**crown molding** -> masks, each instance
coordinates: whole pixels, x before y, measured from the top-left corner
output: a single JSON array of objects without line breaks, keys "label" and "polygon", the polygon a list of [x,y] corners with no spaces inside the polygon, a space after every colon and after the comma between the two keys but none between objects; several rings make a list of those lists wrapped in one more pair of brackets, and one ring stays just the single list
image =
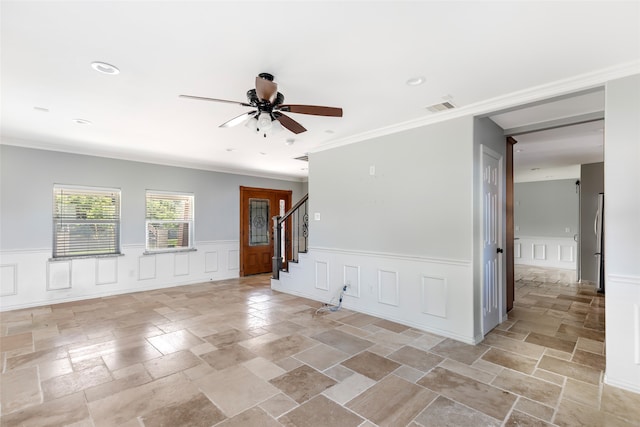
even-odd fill
[{"label": "crown molding", "polygon": [[273,173],[268,173],[246,169],[238,169],[212,165],[203,163],[184,161],[178,161],[157,156],[151,157],[147,154],[142,154],[138,155],[131,153],[124,154],[116,153],[106,150],[95,150],[97,149],[86,150],[78,147],[64,146],[57,146],[54,148],[38,141],[10,137],[2,135],[0,138],[0,145],[15,146],[25,148],[79,155],[96,157],[166,166],[208,171],[213,172],[269,179],[274,179],[293,182],[306,182],[309,178],[305,176],[295,176]]},{"label": "crown molding", "polygon": [[424,117],[380,128],[330,142],[310,151],[311,153],[323,151],[371,139],[453,119],[468,116],[490,115],[491,113],[518,106],[524,108],[528,104],[563,95],[603,86],[609,81],[633,75],[640,74],[640,60],[629,62],[541,85],[536,86],[474,103],[469,105],[437,113]]}]

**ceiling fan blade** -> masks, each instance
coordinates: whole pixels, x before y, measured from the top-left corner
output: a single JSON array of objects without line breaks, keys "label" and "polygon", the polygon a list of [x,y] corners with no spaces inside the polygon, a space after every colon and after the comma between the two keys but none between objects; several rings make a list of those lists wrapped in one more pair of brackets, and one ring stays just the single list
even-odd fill
[{"label": "ceiling fan blade", "polygon": [[259,99],[268,101],[272,104],[276,98],[277,94],[277,84],[272,81],[266,79],[258,76],[256,79],[256,92]]},{"label": "ceiling fan blade", "polygon": [[301,105],[293,105],[289,104],[287,105],[282,105],[278,107],[278,110],[287,112],[314,115],[324,116],[341,117],[343,116],[343,112],[342,108],[330,107],[323,106]]},{"label": "ceiling fan blade", "polygon": [[252,111],[238,116],[220,125],[219,127],[223,128],[232,127],[237,125],[245,121],[250,118],[254,117],[258,112],[257,109],[256,111]]},{"label": "ceiling fan blade", "polygon": [[253,106],[252,105],[247,103],[235,101],[211,98],[197,96],[187,95],[179,95],[179,97],[184,98],[199,100],[228,103],[244,106],[249,107]]},{"label": "ceiling fan blade", "polygon": [[273,112],[274,117],[280,122],[282,126],[294,133],[297,134],[307,131],[301,124],[289,117],[279,112]]}]

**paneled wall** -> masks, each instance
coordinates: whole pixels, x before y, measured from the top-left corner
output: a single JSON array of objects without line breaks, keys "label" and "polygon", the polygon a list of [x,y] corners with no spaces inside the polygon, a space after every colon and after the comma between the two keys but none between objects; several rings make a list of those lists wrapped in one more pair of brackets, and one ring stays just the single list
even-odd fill
[{"label": "paneled wall", "polygon": [[296,265],[290,263],[290,274],[282,274],[280,280],[272,283],[273,288],[325,302],[336,301],[343,285],[348,285],[343,303],[346,307],[469,343],[479,342],[482,338],[474,329],[474,317],[480,309],[479,290],[480,283],[474,282],[473,259],[477,242],[473,222],[474,202],[474,122],[472,117],[464,117],[311,154],[310,159],[309,194],[310,222],[309,226],[310,252]]},{"label": "paneled wall", "polygon": [[[303,183],[104,158],[32,149],[2,144],[0,150],[0,310],[4,310],[186,284],[236,277],[239,273],[239,187],[244,186],[292,190],[295,202],[303,196]],[[54,184],[117,188],[121,191],[121,256],[52,260],[52,205]],[[195,207],[194,234],[195,251],[161,253],[145,256],[145,190],[173,191],[193,194]]]},{"label": "paneled wall", "polygon": [[473,323],[473,296],[469,284],[472,279],[472,266],[470,261],[410,257],[379,253],[312,248],[307,254],[300,254],[300,262],[296,264],[290,263],[290,273],[281,273],[280,280],[272,280],[272,288],[327,303],[337,304],[342,287],[347,286],[343,301],[344,307],[404,324],[471,344],[481,341],[482,337],[474,336]]},{"label": "paneled wall", "polygon": [[558,268],[575,270],[577,265],[577,242],[572,238],[558,238],[539,236],[519,236],[514,243],[514,260],[515,264],[521,264],[542,267]]},{"label": "paneled wall", "polygon": [[218,241],[216,242],[196,242],[196,251],[160,253],[149,255],[144,254],[145,248],[141,245],[127,245],[122,248],[124,254],[120,256],[61,260],[50,260],[51,250],[2,251],[1,255],[2,261],[0,268],[2,309],[5,310],[132,292],[238,277],[238,241]]}]

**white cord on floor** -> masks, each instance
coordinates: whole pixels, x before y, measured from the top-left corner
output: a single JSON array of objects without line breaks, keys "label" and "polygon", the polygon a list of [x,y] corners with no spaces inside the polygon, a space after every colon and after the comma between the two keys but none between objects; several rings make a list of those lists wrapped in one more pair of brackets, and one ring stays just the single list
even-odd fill
[{"label": "white cord on floor", "polygon": [[328,311],[335,312],[339,310],[340,310],[344,295],[346,291],[348,286],[345,284],[342,288],[339,297],[338,304],[336,305],[332,305],[331,306],[331,302],[335,301],[332,299],[330,303],[330,304],[326,304],[322,307],[316,310],[315,314]]}]

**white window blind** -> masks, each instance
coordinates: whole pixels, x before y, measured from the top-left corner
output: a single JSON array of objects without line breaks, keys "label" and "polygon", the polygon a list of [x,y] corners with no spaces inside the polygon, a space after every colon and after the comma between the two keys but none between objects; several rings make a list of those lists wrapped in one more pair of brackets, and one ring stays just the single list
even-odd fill
[{"label": "white window blind", "polygon": [[193,247],[194,198],[193,194],[180,194],[151,191],[146,192],[146,251],[156,251],[180,249],[188,249]]},{"label": "white window blind", "polygon": [[120,254],[120,190],[108,189],[54,186],[53,227],[53,258],[64,257]]}]

